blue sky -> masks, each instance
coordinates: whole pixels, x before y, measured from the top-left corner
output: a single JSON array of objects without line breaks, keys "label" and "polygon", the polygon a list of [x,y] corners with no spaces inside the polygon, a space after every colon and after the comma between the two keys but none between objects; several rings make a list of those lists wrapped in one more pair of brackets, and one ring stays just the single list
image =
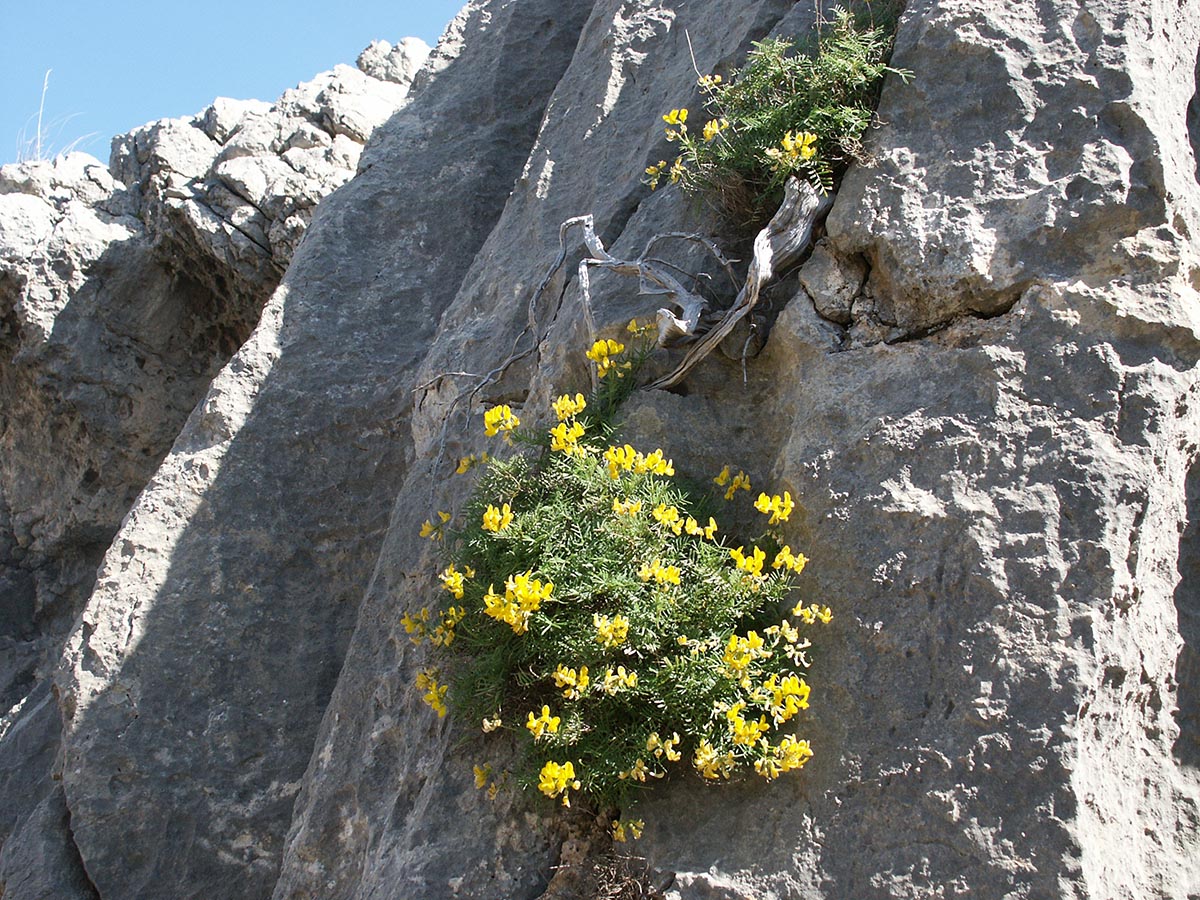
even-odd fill
[{"label": "blue sky", "polygon": [[299,0],[277,3],[231,0],[135,2],[128,0],[0,0],[0,165],[18,159],[21,136],[34,137],[45,72],[51,70],[42,121],[50,154],[72,144],[107,162],[111,137],[155,119],[193,115],[219,96],[273,101],[282,91],[340,63],[353,64],[358,52],[375,38],[395,43],[404,36],[418,36],[432,46],[465,0],[372,0],[350,3],[336,11],[333,3]]}]

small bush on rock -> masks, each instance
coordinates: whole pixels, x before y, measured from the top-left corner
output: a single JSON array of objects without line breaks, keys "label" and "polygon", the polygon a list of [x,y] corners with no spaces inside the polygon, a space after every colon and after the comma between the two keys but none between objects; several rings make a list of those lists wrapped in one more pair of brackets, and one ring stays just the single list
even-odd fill
[{"label": "small bush on rock", "polygon": [[[519,419],[508,407],[495,407],[484,414],[486,432],[527,448],[506,459],[490,458],[457,528],[428,522],[422,533],[435,538],[448,528],[449,562],[440,574],[444,602],[402,620],[415,643],[432,643],[437,665],[421,671],[416,686],[439,716],[451,711],[473,730],[508,733],[522,748],[514,781],[566,806],[581,797],[600,807],[625,806],[637,791],[675,771],[689,770],[712,782],[748,769],[769,780],[803,766],[813,754],[807,741],[790,732],[797,714],[809,706],[809,632],[832,616],[828,608],[788,599],[807,559],[782,542],[778,527],[787,522],[795,505],[790,495],[759,495],[755,506],[766,518],[764,533],[754,542],[733,541],[723,534],[709,506],[749,494],[749,478],[726,469],[714,479],[725,500],[702,497],[678,481],[673,464],[659,449],[648,453],[610,442],[610,421],[647,349],[597,341],[588,354],[602,375],[593,397],[563,395],[552,404],[557,424],[539,434],[522,433]],[[477,785],[494,793],[507,776],[482,763],[475,768]],[[639,821],[617,819],[612,828],[617,840],[641,833]]]},{"label": "small bush on rock", "polygon": [[674,161],[662,160],[646,169],[646,182],[655,189],[663,179],[680,185],[686,192],[718,197],[726,210],[742,218],[761,218],[777,206],[784,181],[794,175],[809,181],[818,192],[829,192],[850,161],[861,158],[861,139],[875,112],[882,77],[889,72],[907,79],[911,73],[889,67],[894,25],[869,23],[842,8],[821,31],[815,46],[797,51],[792,41],[774,38],[756,43],[745,65],[726,81],[719,75],[703,75],[699,80],[704,106],[703,114],[694,117],[687,108],[673,109],[663,116],[667,140],[679,146]]}]

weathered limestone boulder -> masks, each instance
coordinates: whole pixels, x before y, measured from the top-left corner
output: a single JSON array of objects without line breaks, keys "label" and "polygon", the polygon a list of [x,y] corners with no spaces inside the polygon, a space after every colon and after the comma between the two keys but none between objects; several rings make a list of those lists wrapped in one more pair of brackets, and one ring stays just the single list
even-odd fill
[{"label": "weathered limestone boulder", "polygon": [[[896,63],[917,73],[913,84],[889,83],[870,148],[876,162],[848,175],[814,259],[786,281],[765,350],[745,367],[711,356],[677,392],[637,395],[627,409],[627,437],[666,448],[681,470],[701,477],[728,462],[799,499],[789,536],[813,558],[804,588],[838,612],[817,657],[813,714],[802,724],[818,755],[799,777],[710,787],[684,778],[654,789],[640,806],[649,879],[672,898],[988,896],[1188,898],[1200,890],[1196,673],[1197,300],[1196,63],[1200,9],[1142,4],[1043,5],[1036,16],[1008,3],[912,2],[900,28]],[[635,256],[653,233],[709,227],[703,214],[635,185],[643,165],[658,158],[659,112],[683,103],[693,76],[684,30],[706,72],[770,31],[801,32],[807,11],[788,4],[598,4],[555,95],[522,179],[454,301],[419,376],[412,426],[418,460],[401,492],[298,803],[277,897],[525,897],[565,895],[552,867],[576,854],[579,823],[551,824],[547,806],[502,795],[495,804],[473,789],[470,766],[485,749],[427,711],[409,685],[423,659],[408,643],[399,615],[434,598],[436,558],[415,536],[422,518],[462,501],[469,482],[449,480],[449,460],[487,446],[452,402],[468,379],[432,381],[443,372],[487,372],[504,359],[525,322],[525,303],[556,250],[559,221],[589,211],[618,256]],[[540,352],[479,397],[480,406],[502,400],[535,421],[552,392],[585,388],[581,356],[587,334],[568,284],[563,310]],[[592,286],[601,335],[655,307],[623,281]]]},{"label": "weathered limestone boulder", "polygon": [[[365,138],[401,104],[428,47],[410,38],[381,57],[379,78],[343,66],[287,93],[274,105],[220,100],[193,120],[163,121],[117,140],[113,172],[84,153],[0,168],[0,891],[11,897],[37,896],[46,887],[25,847],[60,845],[59,856],[74,858],[72,838],[61,826],[62,790],[51,781],[61,722],[49,683],[66,634],[92,588],[97,568],[123,517],[160,462],[210,381],[247,337],[305,227],[313,205],[353,175]],[[164,219],[172,190],[213,202],[220,178],[246,195],[226,204],[203,240]],[[238,262],[228,255],[233,225],[260,216],[253,203],[266,210],[265,231],[278,239]],[[176,174],[196,168],[198,180],[179,181]]]},{"label": "weathered limestone boulder", "polygon": [[380,128],[362,156],[359,175],[324,202],[252,335],[213,382],[123,523],[100,568],[95,589],[67,644],[57,686],[65,721],[62,776],[74,839],[91,880],[102,897],[267,896],[276,881],[293,804],[387,523],[388,511],[413,451],[406,433],[414,374],[460,281],[500,213],[542,121],[546,100],[571,56],[586,11],[564,10],[557,0],[469,5],[444,38],[406,107]]}]

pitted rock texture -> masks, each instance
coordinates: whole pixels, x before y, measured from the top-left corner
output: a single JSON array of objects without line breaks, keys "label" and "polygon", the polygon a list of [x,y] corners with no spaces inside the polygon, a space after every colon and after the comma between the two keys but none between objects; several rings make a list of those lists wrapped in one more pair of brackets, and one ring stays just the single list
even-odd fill
[{"label": "pitted rock texture", "polygon": [[90,878],[104,898],[264,897],[275,885],[293,806],[387,522],[387,515],[413,450],[405,435],[415,370],[472,259],[491,230],[535,136],[549,96],[576,43],[584,12],[564,12],[557,0],[469,6],[441,42],[409,103],[378,130],[362,156],[360,174],[318,207],[311,227],[253,334],[213,382],[125,520],[99,570],[97,585],[66,647],[57,686],[65,720],[62,778],[74,837]]},{"label": "pitted rock texture", "polygon": [[[1197,0],[1041,1],[911,0],[899,27],[895,65],[914,71],[913,82],[887,81],[867,164],[850,170],[811,257],[772,288],[756,326],[767,338],[753,358],[710,356],[673,392],[641,392],[627,403],[622,438],[673,457],[678,470],[702,481],[728,463],[798,502],[785,536],[811,558],[801,591],[834,607],[834,623],[816,636],[812,709],[797,726],[818,754],[800,774],[707,785],[684,773],[649,790],[633,814],[645,818],[646,881],[669,899],[974,897],[1189,900],[1200,893],[1200,321]],[[590,212],[614,255],[634,257],[656,232],[697,231],[732,238],[703,208],[638,183],[642,170],[665,155],[660,114],[695,102],[695,69],[728,73],[763,36],[807,34],[815,8],[785,0],[593,0],[475,0],[466,7],[415,79],[409,104],[371,137],[352,181],[322,204],[252,336],[218,375],[109,547],[93,594],[71,635],[55,686],[67,721],[60,796],[52,788],[16,823],[17,851],[0,851],[0,875],[53,857],[54,874],[25,884],[75,884],[102,897],[464,898],[589,896],[586,881],[554,867],[585,865],[592,816],[509,791],[490,801],[472,785],[471,764],[504,748],[469,738],[476,724],[436,719],[411,688],[425,657],[409,642],[400,617],[437,599],[438,548],[416,537],[422,519],[464,502],[472,477],[450,477],[458,455],[489,449],[476,414],[492,402],[510,402],[526,423],[549,422],[548,399],[588,387],[582,352],[592,337],[570,263],[547,292],[545,342],[465,407],[458,395],[508,354],[567,217]],[[149,168],[149,233],[178,265],[224,257],[215,270],[230,284],[266,264],[233,233],[206,243],[189,230],[198,179],[171,167],[205,144],[189,132]],[[591,312],[603,337],[658,305],[618,276],[594,277]],[[215,117],[203,140],[232,143],[255,111]],[[19,234],[44,232],[56,219],[22,199]],[[31,723],[44,723],[45,682],[17,692]],[[718,511],[727,532],[757,522],[748,505]],[[395,54],[379,46],[364,54],[364,70],[382,72]],[[686,271],[702,264],[693,248],[666,251]],[[69,852],[38,837],[69,826]],[[0,290],[19,292],[24,275],[12,268]],[[49,746],[28,729],[29,758]]]}]

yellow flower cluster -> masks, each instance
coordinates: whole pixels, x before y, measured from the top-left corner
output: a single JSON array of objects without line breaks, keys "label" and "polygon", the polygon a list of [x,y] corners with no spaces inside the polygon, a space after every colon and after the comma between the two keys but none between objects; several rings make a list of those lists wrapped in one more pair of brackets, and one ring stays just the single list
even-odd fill
[{"label": "yellow flower cluster", "polygon": [[722,83],[722,76],[718,74],[708,75],[700,76],[697,83],[703,90],[710,91]]},{"label": "yellow flower cluster", "polygon": [[634,517],[639,513],[642,508],[642,501],[624,501],[614,498],[612,505],[612,510],[615,515]]},{"label": "yellow flower cluster", "polygon": [[727,487],[723,498],[728,501],[732,500],[737,490],[741,489],[749,491],[751,487],[750,479],[741,469],[736,476],[731,476],[730,468],[727,464],[713,480],[718,486]]},{"label": "yellow flower cluster", "polygon": [[545,734],[557,734],[561,720],[560,717],[551,715],[548,705],[544,705],[539,716],[535,717],[533,712],[528,713],[526,727],[532,734],[535,740],[540,740]]},{"label": "yellow flower cluster", "polygon": [[437,677],[437,671],[433,669],[424,669],[418,673],[415,683],[417,690],[424,692],[422,698],[424,702],[437,712],[439,718],[444,717],[448,712],[445,702],[448,685],[439,684]]},{"label": "yellow flower cluster", "polygon": [[623,377],[623,370],[632,368],[632,363],[628,361],[620,362],[615,358],[625,351],[625,345],[611,339],[602,339],[596,341],[591,348],[585,353],[585,357],[597,364],[597,376],[602,379],[611,371],[619,377]]},{"label": "yellow flower cluster", "polygon": [[653,732],[647,740],[646,749],[654,754],[656,758],[665,757],[669,761],[678,761],[682,754],[676,749],[682,740],[677,732],[673,732],[672,736],[663,741],[657,732]]},{"label": "yellow flower cluster", "polygon": [[478,455],[470,454],[461,458],[455,472],[457,474],[464,474],[477,465],[484,464],[488,462],[490,458],[488,452],[484,452]]},{"label": "yellow flower cluster", "polygon": [[615,671],[611,668],[607,669],[600,688],[609,696],[613,696],[623,688],[631,689],[637,686],[638,680],[637,673],[632,671],[627,672],[626,668],[621,664]]},{"label": "yellow flower cluster", "polygon": [[665,458],[661,449],[657,449],[650,454],[644,455],[627,444],[621,447],[611,446],[605,451],[604,456],[610,477],[614,480],[619,479],[621,471],[632,471],[638,474],[654,474],[672,477],[675,473],[673,461]]},{"label": "yellow flower cluster", "polygon": [[610,648],[619,646],[627,640],[630,622],[628,618],[620,614],[615,614],[611,619],[606,615],[595,613],[593,617],[593,622],[596,632],[596,639],[603,647]]},{"label": "yellow flower cluster", "polygon": [[452,606],[439,614],[440,618],[439,624],[430,631],[429,626],[431,612],[428,608],[424,608],[415,616],[405,613],[400,621],[413,644],[418,645],[427,639],[436,646],[449,647],[453,641],[455,626],[465,617],[466,611],[462,606]]},{"label": "yellow flower cluster", "polygon": [[590,682],[588,668],[587,666],[581,666],[578,670],[559,664],[552,676],[557,687],[563,690],[563,694],[566,699],[575,700],[580,698]]},{"label": "yellow flower cluster", "polygon": [[471,567],[464,567],[464,571],[458,571],[452,562],[448,567],[439,574],[439,578],[442,582],[444,587],[457,599],[463,599],[464,593],[465,579],[474,577],[475,573]]},{"label": "yellow flower cluster", "polygon": [[576,393],[574,398],[565,394],[558,397],[552,404],[552,408],[559,422],[563,422],[577,415],[586,408],[586,401],[582,393]]},{"label": "yellow flower cluster", "polygon": [[647,765],[644,759],[638,758],[630,769],[618,773],[618,777],[622,780],[627,779],[641,783],[645,783],[648,778],[661,778],[665,776],[666,771],[655,771],[650,769]]},{"label": "yellow flower cluster", "polygon": [[749,557],[744,554],[743,548],[740,546],[729,551],[736,564],[738,569],[744,571],[753,578],[757,579],[762,577],[762,568],[766,557],[764,551],[757,547],[752,547],[752,553]]},{"label": "yellow flower cluster", "polygon": [[781,724],[789,720],[800,711],[809,707],[810,686],[804,680],[793,674],[782,678],[773,673],[762,683],[762,689],[767,695],[766,699],[775,724]]},{"label": "yellow flower cluster", "polygon": [[495,533],[499,533],[508,527],[514,518],[509,503],[505,503],[499,508],[489,503],[482,517],[482,526],[483,530]]},{"label": "yellow flower cluster", "polygon": [[724,754],[718,754],[710,742],[706,739],[702,739],[697,747],[693,759],[693,766],[705,779],[714,780],[721,776],[728,779],[735,765],[736,761],[732,752],[728,751]]},{"label": "yellow flower cluster", "polygon": [[550,447],[552,451],[562,452],[575,456],[581,455],[585,452],[578,442],[585,432],[584,426],[575,420],[569,423],[563,421],[550,430],[551,440]]},{"label": "yellow flower cluster", "polygon": [[675,565],[663,566],[660,558],[655,558],[652,562],[643,564],[637,573],[639,578],[644,582],[648,582],[653,579],[660,584],[669,584],[680,585],[680,569]]},{"label": "yellow flower cluster", "polygon": [[760,716],[757,721],[751,721],[744,718],[741,714],[746,705],[743,701],[732,705],[726,712],[726,716],[731,736],[735,745],[753,746],[758,740],[770,727],[766,720],[765,716]]},{"label": "yellow flower cluster", "polygon": [[533,578],[531,570],[524,573],[511,576],[506,581],[504,598],[495,593],[493,584],[483,598],[485,614],[510,625],[516,634],[524,634],[528,629],[528,623],[531,616],[540,606],[541,602],[550,599],[554,585],[551,581],[543,584],[541,580]]},{"label": "yellow flower cluster", "polygon": [[435,541],[442,540],[444,531],[445,524],[449,522],[452,517],[450,513],[442,511],[438,511],[437,515],[440,521],[436,526],[430,519],[425,520],[419,532],[420,537],[427,538]]},{"label": "yellow flower cluster", "polygon": [[786,772],[801,768],[814,755],[807,740],[799,740],[789,734],[783,738],[778,746],[769,746],[771,755],[755,762],[756,772],[769,781]]},{"label": "yellow flower cluster", "polygon": [[765,649],[765,641],[756,631],[750,630],[744,638],[734,634],[730,636],[722,658],[728,675],[747,689],[750,685],[748,670],[755,659],[770,657],[770,651]]},{"label": "yellow flower cluster", "polygon": [[782,497],[778,495],[769,496],[761,492],[754,506],[761,513],[770,517],[768,525],[775,525],[781,522],[787,522],[789,517],[795,506],[789,492],[785,491]]},{"label": "yellow flower cluster", "polygon": [[484,415],[485,435],[491,437],[502,433],[507,440],[510,432],[520,426],[520,419],[513,413],[508,405],[499,405],[486,411]]},{"label": "yellow flower cluster", "polygon": [[723,118],[709,120],[703,127],[703,137],[706,142],[710,142],[724,130],[729,127],[729,123],[727,119]]},{"label": "yellow flower cluster", "polygon": [[804,569],[807,562],[807,557],[803,554],[793,554],[789,546],[785,545],[778,553],[772,564],[772,568],[777,569],[784,567],[788,568],[796,574],[800,574]]},{"label": "yellow flower cluster", "polygon": [[662,117],[664,121],[669,125],[677,125],[684,126],[688,117],[688,108],[682,108],[680,109],[673,109]]},{"label": "yellow flower cluster", "polygon": [[614,820],[611,824],[611,831],[612,837],[615,842],[626,842],[630,836],[635,840],[639,839],[642,835],[644,827],[644,820],[638,819],[636,820]]},{"label": "yellow flower cluster", "polygon": [[781,141],[782,152],[768,150],[768,155],[783,159],[791,163],[798,159],[807,161],[816,156],[817,150],[816,143],[818,139],[816,135],[809,132],[796,133],[789,131]]},{"label": "yellow flower cluster", "polygon": [[581,784],[576,778],[573,763],[569,761],[559,764],[553,761],[548,761],[541,769],[538,788],[541,792],[552,799],[561,795],[562,803],[566,808],[570,806],[568,790],[580,790]]},{"label": "yellow flower cluster", "polygon": [[[632,318],[626,327],[626,330],[635,337],[643,337],[648,335],[657,331],[657,325],[655,321],[650,321],[643,324],[639,324],[637,318]],[[665,165],[664,161],[661,165]]]},{"label": "yellow flower cluster", "polygon": [[832,610],[827,606],[822,607],[816,604],[807,605],[799,604],[791,610],[793,615],[800,616],[807,625],[812,625],[819,621],[823,624],[829,624],[832,619]]}]

